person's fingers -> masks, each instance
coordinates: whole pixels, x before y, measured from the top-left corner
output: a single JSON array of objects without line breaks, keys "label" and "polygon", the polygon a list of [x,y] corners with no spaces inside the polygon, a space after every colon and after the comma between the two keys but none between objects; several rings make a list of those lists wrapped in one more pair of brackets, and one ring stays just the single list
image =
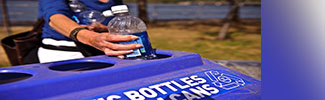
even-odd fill
[{"label": "person's fingers", "polygon": [[111,50],[107,48],[105,49],[104,50],[105,54],[108,55],[116,56],[121,55],[128,54],[133,52],[133,50],[121,51],[117,51]]},{"label": "person's fingers", "polygon": [[124,41],[129,41],[137,39],[139,37],[132,35],[121,35],[109,34],[107,35],[106,36],[106,40],[109,41],[113,42]]},{"label": "person's fingers", "polygon": [[105,43],[105,46],[103,47],[110,48],[112,50],[117,50],[115,51],[122,50],[129,50],[136,49],[142,47],[142,45],[138,44],[119,44],[109,42]]}]

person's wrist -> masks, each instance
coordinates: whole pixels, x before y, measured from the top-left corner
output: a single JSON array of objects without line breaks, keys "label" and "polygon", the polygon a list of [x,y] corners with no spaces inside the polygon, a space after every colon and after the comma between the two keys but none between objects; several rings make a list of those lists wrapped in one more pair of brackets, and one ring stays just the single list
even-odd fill
[{"label": "person's wrist", "polygon": [[87,30],[80,30],[77,36],[79,42],[86,44],[89,44],[90,38],[92,38],[91,32],[93,31]]},{"label": "person's wrist", "polygon": [[78,38],[78,34],[81,32],[79,31],[88,30],[87,28],[83,27],[76,27],[78,28],[74,28],[70,33],[69,37],[73,40],[79,42]]},{"label": "person's wrist", "polygon": [[84,44],[91,45],[93,44],[95,40],[94,40],[97,36],[98,38],[100,34],[96,32],[89,30],[81,30],[78,34],[78,36],[77,37],[80,42]]}]

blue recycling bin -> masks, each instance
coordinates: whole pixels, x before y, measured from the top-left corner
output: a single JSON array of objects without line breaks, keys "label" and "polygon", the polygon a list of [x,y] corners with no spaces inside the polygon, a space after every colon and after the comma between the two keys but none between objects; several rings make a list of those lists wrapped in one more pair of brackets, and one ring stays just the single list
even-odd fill
[{"label": "blue recycling bin", "polygon": [[261,100],[261,81],[245,75],[203,58],[199,54],[186,52],[165,50],[158,49],[157,52],[159,59],[151,60],[127,60],[110,57],[104,55],[72,60],[47,63],[35,64],[9,67],[0,69],[0,97],[4,100],[45,100],[49,99],[54,100],[138,100],[221,100]]}]

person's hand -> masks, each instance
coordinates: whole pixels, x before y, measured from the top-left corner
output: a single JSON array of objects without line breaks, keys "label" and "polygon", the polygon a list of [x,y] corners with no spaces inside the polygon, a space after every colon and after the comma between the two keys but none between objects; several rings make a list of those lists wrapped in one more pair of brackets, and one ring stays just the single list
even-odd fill
[{"label": "person's hand", "polygon": [[89,45],[98,49],[102,51],[107,55],[113,56],[117,56],[117,57],[122,59],[125,57],[122,55],[128,54],[133,52],[133,49],[139,48],[143,46],[139,44],[118,44],[114,42],[125,41],[129,41],[134,40],[138,38],[137,36],[129,35],[116,35],[108,33],[98,33],[93,31],[87,30],[81,30],[80,33],[78,33],[77,37],[79,41],[85,44]]},{"label": "person's hand", "polygon": [[[85,26],[90,30],[80,30],[77,35],[76,39],[84,44],[85,44],[89,45],[98,49],[105,52],[106,55],[112,55],[120,57],[118,58],[123,58],[125,54],[132,53],[133,51],[131,50],[138,48],[139,48],[143,45],[137,44],[128,44],[122,45],[124,44],[117,44],[113,42],[124,41],[129,41],[137,39],[137,37],[136,36],[128,35],[114,35],[107,33],[107,28],[105,25],[99,24],[93,26],[92,25],[88,26]],[[49,25],[57,31],[64,35],[68,37],[70,36],[72,30],[77,28],[80,27],[84,27],[84,25],[80,25],[76,23],[68,17],[62,14],[55,14],[50,17],[50,20]],[[98,32],[106,31],[106,33],[98,33]]]}]

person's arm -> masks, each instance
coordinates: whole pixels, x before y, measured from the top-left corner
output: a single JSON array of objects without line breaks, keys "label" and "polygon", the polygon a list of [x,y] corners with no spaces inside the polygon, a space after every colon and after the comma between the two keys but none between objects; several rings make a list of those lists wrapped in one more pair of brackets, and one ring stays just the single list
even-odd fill
[{"label": "person's arm", "polygon": [[54,14],[56,15],[52,15],[50,18],[49,25],[54,29],[64,35],[68,37],[69,37],[71,31],[76,28],[81,27],[81,26],[70,19],[64,15],[60,14]]},{"label": "person's arm", "polygon": [[[139,44],[126,44],[128,45],[118,44],[117,44],[113,42],[124,41],[128,41],[137,39],[138,37],[131,35],[115,35],[107,33],[98,33],[93,31],[87,30],[82,30],[78,32],[77,37],[78,41],[79,41],[83,43],[94,47],[105,52],[106,55],[115,55],[119,57],[119,58],[123,58],[123,56],[121,55],[127,54],[133,52],[132,50],[140,47],[142,46]],[[74,29],[82,26],[76,23],[64,15],[60,14],[55,14],[50,17],[49,25],[54,29],[64,35],[68,37],[69,37],[71,31]]]}]

